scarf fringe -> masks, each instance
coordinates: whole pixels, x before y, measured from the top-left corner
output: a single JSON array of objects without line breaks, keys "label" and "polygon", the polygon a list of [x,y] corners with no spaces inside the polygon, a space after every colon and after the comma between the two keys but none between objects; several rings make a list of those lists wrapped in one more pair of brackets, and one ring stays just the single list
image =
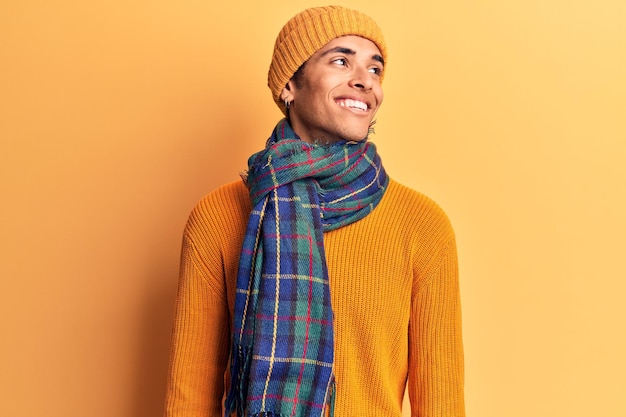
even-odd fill
[{"label": "scarf fringe", "polygon": [[330,382],[329,391],[329,396],[328,401],[326,405],[329,409],[328,417],[334,417],[335,406],[336,394],[336,384],[334,376],[333,376]]},{"label": "scarf fringe", "polygon": [[252,348],[243,346],[237,344],[233,346],[231,354],[231,386],[224,404],[225,412],[224,417],[228,417],[236,410],[238,417],[244,417],[244,407],[246,403],[245,398],[247,393],[249,377],[248,377],[250,369],[252,356]]}]

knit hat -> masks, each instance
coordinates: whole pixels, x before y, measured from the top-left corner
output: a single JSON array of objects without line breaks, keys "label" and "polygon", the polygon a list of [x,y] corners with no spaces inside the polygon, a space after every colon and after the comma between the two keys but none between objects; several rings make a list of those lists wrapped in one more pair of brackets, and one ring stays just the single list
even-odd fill
[{"label": "knit hat", "polygon": [[339,6],[327,6],[310,8],[299,13],[289,20],[281,30],[276,40],[268,76],[268,84],[274,100],[284,114],[286,114],[286,109],[280,97],[282,90],[298,69],[303,64],[317,51],[333,39],[343,36],[354,35],[365,38],[373,42],[379,49],[385,62],[387,61],[387,52],[381,29],[372,18],[358,11],[352,10]]}]

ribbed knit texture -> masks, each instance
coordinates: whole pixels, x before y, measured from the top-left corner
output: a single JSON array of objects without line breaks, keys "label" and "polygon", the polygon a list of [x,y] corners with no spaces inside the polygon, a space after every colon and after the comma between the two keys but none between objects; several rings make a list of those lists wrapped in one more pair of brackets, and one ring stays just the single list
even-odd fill
[{"label": "ribbed knit texture", "polygon": [[[407,377],[413,417],[460,417],[465,416],[463,394],[463,358],[456,250],[453,231],[447,218],[438,206],[425,196],[391,181],[387,192],[377,208],[363,220],[324,234],[331,288],[332,305],[335,317],[335,370],[337,391],[335,417],[400,417],[403,396]],[[166,417],[217,416],[222,413],[222,401],[228,381],[227,367],[239,252],[247,223],[250,206],[246,188],[240,181],[222,187],[205,197],[191,213],[184,235],[180,279],[165,413]]]},{"label": "ribbed knit texture", "polygon": [[[378,47],[384,60],[387,61],[387,48],[381,30],[372,18],[358,11],[339,6],[326,6],[306,9],[293,17],[284,25],[276,39],[268,76],[268,84],[274,100],[284,114],[287,113],[283,102],[280,98],[281,91],[299,68],[303,64],[316,52],[329,42],[338,37],[350,35],[356,35],[370,40]],[[381,82],[384,74],[380,75]]]}]

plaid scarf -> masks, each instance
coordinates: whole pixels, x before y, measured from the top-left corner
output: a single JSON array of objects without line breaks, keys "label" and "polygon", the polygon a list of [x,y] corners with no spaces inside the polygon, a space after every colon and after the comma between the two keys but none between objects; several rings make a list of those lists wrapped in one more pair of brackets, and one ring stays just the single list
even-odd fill
[{"label": "plaid scarf", "polygon": [[225,402],[225,416],[237,410],[237,416],[294,417],[322,416],[327,405],[332,416],[334,400],[334,353],[333,324],[328,273],[324,249],[323,232],[333,230],[361,219],[371,212],[381,199],[387,187],[388,179],[374,145],[369,142],[340,142],[329,145],[310,144],[300,140],[285,120],[278,123],[264,150],[250,157],[247,184],[253,205],[241,253],[234,311],[233,340],[231,363],[231,387]]}]

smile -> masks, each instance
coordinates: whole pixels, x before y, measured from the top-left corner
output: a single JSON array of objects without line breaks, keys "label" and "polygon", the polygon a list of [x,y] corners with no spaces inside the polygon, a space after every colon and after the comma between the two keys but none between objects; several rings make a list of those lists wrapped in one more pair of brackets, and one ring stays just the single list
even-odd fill
[{"label": "smile", "polygon": [[348,107],[348,108],[357,110],[362,111],[367,111],[368,107],[367,103],[361,101],[350,99],[340,99],[335,101],[342,107]]}]

